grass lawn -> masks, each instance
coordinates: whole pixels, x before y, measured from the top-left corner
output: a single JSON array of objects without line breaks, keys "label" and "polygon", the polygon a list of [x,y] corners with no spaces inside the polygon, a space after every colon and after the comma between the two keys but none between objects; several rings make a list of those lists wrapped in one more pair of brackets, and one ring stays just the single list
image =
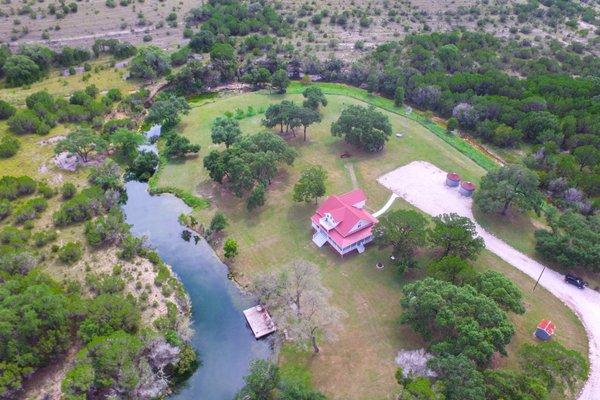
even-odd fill
[{"label": "grass lawn", "polygon": [[[264,91],[201,101],[195,104],[180,126],[181,133],[202,146],[199,156],[163,166],[157,180],[157,187],[170,186],[209,199],[212,207],[195,210],[201,220],[207,222],[217,208],[226,213],[230,224],[226,233],[238,241],[241,252],[230,268],[242,284],[249,282],[256,273],[280,266],[297,258],[304,258],[320,266],[324,283],[333,291],[333,302],[347,313],[337,341],[324,345],[318,357],[285,347],[280,359],[285,373],[298,373],[334,399],[388,399],[396,386],[394,358],[399,350],[418,348],[424,346],[418,335],[398,323],[402,282],[396,278],[393,268],[375,269],[376,261],[388,259],[389,253],[372,246],[363,255],[352,255],[341,258],[328,248],[317,249],[312,242],[309,219],[315,208],[314,204],[293,203],[291,190],[302,169],[308,165],[322,165],[328,172],[328,193],[342,193],[353,188],[352,169],[358,184],[367,194],[367,209],[378,210],[391,194],[375,181],[378,176],[414,160],[426,160],[445,170],[455,170],[467,179],[477,181],[485,172],[484,168],[428,129],[420,122],[386,110],[389,104],[382,110],[390,119],[395,132],[404,133],[402,140],[392,136],[383,152],[374,155],[364,154],[330,134],[329,129],[344,107],[351,104],[366,104],[360,99],[342,94],[328,94],[329,104],[323,111],[323,122],[308,129],[308,142],[302,142],[300,130],[297,138],[288,139],[300,154],[295,163],[280,173],[269,188],[267,204],[259,210],[251,213],[246,211],[245,202],[210,181],[202,165],[202,158],[215,146],[210,143],[210,125],[213,119],[227,111],[251,106],[256,110],[286,98],[301,103],[303,97],[296,93],[285,95],[270,95]],[[559,328],[558,340],[587,354],[587,341],[582,326],[572,313],[550,294],[541,289],[531,294],[533,281],[486,251],[477,262],[477,269],[493,268],[503,272],[520,285],[524,291],[528,312],[523,316],[513,317],[518,327],[508,358],[499,360],[497,365],[516,366],[516,350],[523,342],[532,341],[533,326],[550,311]],[[260,130],[261,114],[241,119],[240,124],[245,134]],[[398,199],[393,208],[410,206]],[[353,156],[342,160],[338,155],[347,151]],[[404,276],[404,282],[417,276]]]}]

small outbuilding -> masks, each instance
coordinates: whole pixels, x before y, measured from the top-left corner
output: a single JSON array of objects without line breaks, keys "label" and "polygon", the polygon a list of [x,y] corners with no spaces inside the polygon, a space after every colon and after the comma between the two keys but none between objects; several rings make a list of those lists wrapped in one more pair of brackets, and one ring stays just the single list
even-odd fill
[{"label": "small outbuilding", "polygon": [[446,182],[447,186],[452,187],[457,187],[459,184],[461,179],[459,174],[455,172],[449,172],[447,175]]},{"label": "small outbuilding", "polygon": [[555,324],[553,323],[549,320],[542,320],[538,325],[536,330],[534,334],[537,338],[543,341],[547,341],[548,340],[554,335],[555,329]]},{"label": "small outbuilding", "polygon": [[462,181],[460,184],[459,189],[459,193],[466,197],[471,197],[476,188],[475,184],[469,181]]},{"label": "small outbuilding", "polygon": [[243,311],[245,317],[256,339],[259,339],[276,331],[276,327],[269,314],[265,308],[260,305],[258,305]]}]

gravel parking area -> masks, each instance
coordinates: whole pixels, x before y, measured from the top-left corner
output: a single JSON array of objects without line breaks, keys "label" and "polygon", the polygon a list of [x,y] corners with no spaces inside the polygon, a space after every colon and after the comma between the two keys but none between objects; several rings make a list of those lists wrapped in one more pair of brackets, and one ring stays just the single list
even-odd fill
[{"label": "gravel parking area", "polygon": [[[451,188],[445,185],[446,172],[427,162],[421,161],[416,161],[392,171],[378,178],[378,182],[419,209],[432,216],[453,212],[475,221],[471,210],[472,199],[460,195],[457,188]],[[581,290],[564,282],[563,275],[547,268],[539,283],[562,301],[578,315],[586,330],[589,340],[590,375],[586,384],[579,395],[578,400],[596,400],[600,398],[600,294],[590,289]],[[544,266],[526,255],[518,251],[488,232],[476,223],[478,233],[485,240],[486,248],[494,253],[502,259],[536,280],[539,276]]]}]

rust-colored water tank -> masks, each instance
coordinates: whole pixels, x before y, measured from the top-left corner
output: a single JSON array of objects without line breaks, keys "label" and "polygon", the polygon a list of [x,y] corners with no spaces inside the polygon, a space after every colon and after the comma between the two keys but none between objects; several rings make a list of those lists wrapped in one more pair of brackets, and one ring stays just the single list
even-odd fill
[{"label": "rust-colored water tank", "polygon": [[462,181],[460,184],[459,190],[460,194],[467,197],[471,197],[476,188],[475,184],[469,181]]},{"label": "rust-colored water tank", "polygon": [[455,172],[450,172],[447,174],[446,183],[449,187],[457,187],[459,184],[461,179],[459,174]]}]

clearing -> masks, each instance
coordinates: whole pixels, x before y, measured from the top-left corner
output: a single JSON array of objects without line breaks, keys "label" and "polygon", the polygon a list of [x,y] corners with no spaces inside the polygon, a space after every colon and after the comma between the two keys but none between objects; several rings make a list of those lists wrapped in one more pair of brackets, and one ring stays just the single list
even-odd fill
[{"label": "clearing", "polygon": [[[226,96],[193,103],[190,113],[184,116],[179,128],[180,133],[202,146],[199,156],[167,164],[161,168],[157,181],[157,187],[170,187],[210,199],[212,207],[195,211],[200,221],[206,222],[217,209],[225,212],[230,225],[225,231],[239,243],[240,253],[230,268],[237,280],[246,285],[256,273],[275,268],[300,257],[320,266],[324,284],[333,291],[333,302],[348,314],[336,342],[324,344],[318,357],[285,347],[280,360],[285,371],[308,371],[313,384],[333,399],[387,399],[397,386],[394,379],[395,365],[394,359],[399,349],[415,349],[423,346],[420,337],[407,327],[399,324],[401,288],[404,283],[419,277],[417,273],[398,279],[393,268],[376,269],[375,263],[389,259],[390,254],[371,245],[364,254],[341,258],[327,248],[318,249],[311,241],[310,217],[314,211],[315,204],[293,203],[291,190],[304,167],[319,164],[328,171],[327,194],[347,192],[353,188],[353,180],[344,164],[351,162],[358,185],[367,193],[367,208],[371,211],[380,209],[389,200],[390,192],[377,182],[377,178],[387,172],[416,160],[426,160],[442,169],[455,170],[467,179],[478,181],[485,170],[418,122],[400,115],[401,110],[379,97],[368,95],[363,91],[337,85],[337,94],[328,94],[329,105],[322,109],[323,121],[308,128],[308,139],[305,143],[300,136],[289,139],[289,144],[297,150],[299,155],[293,166],[284,168],[269,187],[265,206],[253,212],[246,211],[245,202],[211,181],[202,165],[202,158],[216,146],[210,141],[210,125],[213,120],[227,111],[243,110],[245,115],[239,122],[244,133],[253,133],[261,129],[262,113],[268,105],[285,99],[301,103],[301,85],[293,85],[286,95],[272,95],[265,91]],[[574,314],[549,292],[540,287],[533,295],[529,289],[533,283],[528,277],[488,251],[480,256],[475,265],[478,270],[494,269],[503,273],[520,286],[524,293],[527,313],[511,317],[518,331],[508,349],[509,356],[498,360],[498,366],[517,368],[516,350],[525,342],[533,342],[532,331],[548,309],[553,310],[553,319],[559,328],[556,340],[587,355],[587,343],[584,329]],[[400,139],[393,136],[380,154],[365,154],[330,134],[330,125],[349,104],[384,106],[380,111],[388,116],[395,132],[401,132],[405,135]],[[389,209],[408,208],[413,206],[398,198]],[[331,93],[332,85],[321,85],[325,93]],[[353,154],[350,159],[341,159],[340,155],[346,152]]]}]

